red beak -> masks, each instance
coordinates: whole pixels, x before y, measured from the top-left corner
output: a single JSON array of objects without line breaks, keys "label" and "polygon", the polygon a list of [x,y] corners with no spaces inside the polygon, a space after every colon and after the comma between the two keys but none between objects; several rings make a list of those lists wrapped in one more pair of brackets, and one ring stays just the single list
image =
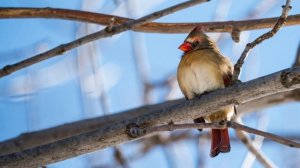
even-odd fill
[{"label": "red beak", "polygon": [[190,44],[191,43],[185,42],[178,47],[178,48],[183,51],[185,52],[189,52],[192,48],[192,45]]}]

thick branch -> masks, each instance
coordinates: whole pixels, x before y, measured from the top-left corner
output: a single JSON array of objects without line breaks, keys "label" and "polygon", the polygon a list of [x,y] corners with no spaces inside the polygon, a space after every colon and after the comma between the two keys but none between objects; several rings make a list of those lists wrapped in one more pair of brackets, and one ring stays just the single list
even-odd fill
[{"label": "thick branch", "polygon": [[8,65],[1,69],[0,70],[0,78],[4,76],[6,76],[14,72],[34,64],[45,60],[62,54],[70,50],[87,43],[97,40],[101,38],[109,37],[114,35],[131,29],[136,26],[142,25],[143,23],[151,21],[159,18],[182,9],[201,3],[208,1],[206,0],[189,0],[189,1],[182,3],[179,4],[145,16],[136,20],[135,20],[111,27],[111,26],[102,30],[88,35],[73,41],[69,43],[63,44],[59,46],[40,54],[39,54],[27,59],[12,65]]},{"label": "thick branch", "polygon": [[[25,133],[17,137],[0,143],[0,155],[3,155],[20,151],[34,147],[46,144],[77,135],[88,132],[93,131],[106,125],[112,122],[117,122],[123,120],[127,120],[131,118],[151,113],[153,110],[160,109],[166,106],[172,106],[185,101],[181,99],[182,100],[176,100],[154,105],[150,105],[135,109],[103,117],[98,117],[96,118],[83,120],[46,129],[33,132]],[[257,111],[261,109],[285,103],[294,102],[300,100],[300,89],[296,89],[290,91],[282,92],[259,98],[242,104],[237,107],[238,115],[242,115],[246,113]]]},{"label": "thick branch", "polygon": [[[247,82],[236,85],[207,94],[200,99],[195,99],[190,101],[178,100],[173,104],[157,105],[161,107],[149,111],[149,113],[144,114],[121,119],[117,121],[113,121],[94,131],[74,136],[52,143],[40,146],[20,152],[7,155],[0,157],[0,167],[35,167],[39,165],[43,165],[55,162],[100,149],[112,146],[132,140],[134,139],[127,136],[126,126],[131,123],[135,123],[139,125],[150,126],[162,125],[170,122],[170,119],[176,123],[186,122],[187,120],[211,114],[216,111],[225,106],[240,103],[244,103],[251,100],[279,92],[295,89],[300,87],[300,68],[291,68],[263,77]],[[134,109],[132,113],[136,112]]]},{"label": "thick branch", "polygon": [[300,89],[296,89],[290,91],[277,93],[275,94],[264,97],[259,98],[237,106],[237,109],[238,115],[242,115],[246,113],[257,111],[259,111],[259,110],[281,104],[293,102],[300,101]]},{"label": "thick branch", "polygon": [[278,19],[276,23],[272,29],[266,33],[265,33],[257,38],[252,42],[247,44],[245,48],[237,62],[234,66],[234,73],[232,78],[233,82],[235,82],[237,81],[240,74],[241,68],[244,63],[244,61],[248,54],[250,50],[254,48],[255,46],[259,44],[265,40],[270,38],[274,36],[278,31],[285,23],[288,15],[288,13],[291,8],[290,4],[290,0],[287,0],[285,6],[283,6],[282,14],[281,15]]},{"label": "thick branch", "polygon": [[[114,121],[115,122],[121,121],[122,119],[127,120],[134,117],[151,113],[153,110],[160,109],[166,106],[172,106],[185,101],[183,100],[174,100],[176,101],[171,101],[160,104],[152,105],[145,106],[140,108],[124,112],[103,117],[99,117],[91,119],[84,120],[47,129],[34,132],[25,133],[16,138],[5,141],[0,143],[0,155],[3,155],[20,151],[34,147],[49,143],[87,132],[93,131],[106,125]],[[255,111],[282,103],[286,103],[300,100],[300,94],[299,89],[295,89],[290,91],[282,92],[259,98],[242,104],[237,107],[238,114],[242,114]]]},{"label": "thick branch", "polygon": [[[147,23],[137,26],[132,29],[135,31],[141,32],[156,33],[187,33],[197,25],[201,25],[208,32],[232,32],[233,30],[237,30],[241,31],[250,30],[260,29],[273,27],[278,19],[277,16],[273,18],[267,18],[250,20],[236,21],[214,22],[206,22],[184,23],[159,23],[155,22]],[[128,18],[117,16],[91,12],[75,10],[54,8],[0,8],[0,18],[50,18],[72,20],[98,24],[108,26],[112,17],[115,19],[115,24],[121,24],[134,20]],[[289,16],[287,19],[286,25],[295,25],[300,24],[300,14]]]}]

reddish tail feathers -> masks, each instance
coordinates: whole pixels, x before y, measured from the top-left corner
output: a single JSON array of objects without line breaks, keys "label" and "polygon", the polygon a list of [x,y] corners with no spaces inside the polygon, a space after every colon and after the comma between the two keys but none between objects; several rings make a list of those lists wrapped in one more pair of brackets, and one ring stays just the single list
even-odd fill
[{"label": "reddish tail feathers", "polygon": [[211,151],[210,156],[213,157],[217,156],[220,152],[223,153],[229,152],[230,150],[230,142],[228,133],[228,129],[212,129],[211,146]]}]

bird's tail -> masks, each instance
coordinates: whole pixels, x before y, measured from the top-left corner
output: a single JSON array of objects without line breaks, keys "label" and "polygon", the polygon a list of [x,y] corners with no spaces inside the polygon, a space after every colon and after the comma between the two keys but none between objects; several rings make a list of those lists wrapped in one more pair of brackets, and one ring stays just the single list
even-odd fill
[{"label": "bird's tail", "polygon": [[212,129],[211,145],[211,149],[210,156],[213,157],[217,156],[220,152],[223,153],[229,152],[230,150],[230,142],[229,137],[228,130],[227,128],[225,129]]}]

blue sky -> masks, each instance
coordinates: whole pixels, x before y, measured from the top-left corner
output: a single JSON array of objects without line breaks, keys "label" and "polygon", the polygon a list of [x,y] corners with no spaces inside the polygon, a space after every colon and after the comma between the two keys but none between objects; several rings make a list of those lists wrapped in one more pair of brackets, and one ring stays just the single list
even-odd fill
[{"label": "blue sky", "polygon": [[[170,74],[175,74],[182,53],[177,48],[185,38],[187,34],[174,34],[140,33],[129,31],[110,38],[102,39],[66,53],[62,56],[51,59],[19,71],[0,80],[0,137],[1,141],[17,136],[21,133],[50,127],[78,120],[102,115],[102,108],[98,98],[103,91],[107,94],[109,112],[114,113],[143,105],[142,93],[142,85],[138,77],[134,60],[133,44],[139,44],[138,53],[145,60],[150,82],[160,81]],[[56,46],[73,40],[84,35],[101,29],[101,27],[91,24],[87,25],[77,22],[53,19],[0,19],[0,26],[0,56],[0,67],[14,63]],[[272,38],[262,43],[253,50],[247,59],[242,72],[242,81],[246,81],[290,67],[294,61],[299,42],[300,26],[290,26],[282,29]],[[120,2],[118,6],[111,1],[51,0],[39,1],[12,0],[8,1],[0,1],[0,7],[51,7],[86,10],[128,17],[136,18],[181,2],[180,0],[168,1],[164,0],[144,1],[133,0]],[[297,134],[300,128],[298,123],[300,103],[290,103],[263,110],[259,112],[268,119],[267,130],[280,135]],[[195,6],[164,17],[156,20],[160,22],[189,22],[212,21],[216,15],[216,8],[226,9],[226,6],[218,6],[222,2],[212,0],[211,2]],[[206,167],[240,167],[247,153],[246,147],[239,143],[233,143],[231,152],[213,159],[209,158],[209,143],[206,143],[205,151]],[[112,162],[112,149],[106,149],[94,155],[85,155],[50,165],[49,167],[87,167],[93,164],[101,164]],[[267,29],[241,33],[242,41],[236,45],[227,34],[220,46],[221,52],[235,62],[241,53],[247,41],[251,41],[268,30]],[[167,148],[176,159],[177,167],[183,167],[187,165],[196,166],[195,160],[196,156],[195,142],[186,141],[174,144]],[[224,14],[216,20],[244,20],[260,1],[256,0],[239,1],[235,0],[226,0],[229,5],[228,14]],[[290,167],[292,160],[286,165],[287,156],[300,156],[299,151],[272,142],[263,144],[262,150],[280,167]],[[157,147],[144,158],[130,163],[131,167],[168,167],[161,147]],[[281,6],[285,1],[273,1],[278,3],[261,14],[256,18],[280,16]],[[166,89],[157,89],[152,94],[151,103],[162,102]],[[257,128],[257,113],[245,117],[245,123]],[[300,14],[300,1],[292,1],[293,8],[289,14]],[[177,87],[170,99],[180,98],[182,95]],[[193,158],[188,161],[178,158],[179,150],[184,154],[183,158]],[[123,152],[130,154],[131,148],[122,145]],[[93,54],[87,52],[91,45],[95,50]],[[102,76],[100,89],[97,75]],[[212,38],[217,37],[217,33],[209,33]],[[262,167],[257,161],[254,167]]]}]

